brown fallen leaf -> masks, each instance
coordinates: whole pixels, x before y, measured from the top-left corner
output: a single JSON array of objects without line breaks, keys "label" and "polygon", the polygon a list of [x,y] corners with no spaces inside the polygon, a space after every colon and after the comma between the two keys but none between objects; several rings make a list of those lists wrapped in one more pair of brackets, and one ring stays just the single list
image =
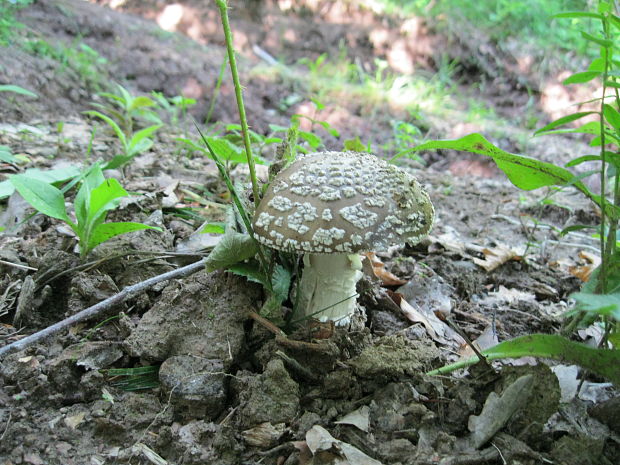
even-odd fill
[{"label": "brown fallen leaf", "polygon": [[594,270],[600,265],[601,261],[600,257],[591,253],[585,251],[581,251],[577,254],[581,260],[587,262],[582,265],[569,266],[568,269],[569,273],[578,278],[583,282],[589,281],[591,275]]},{"label": "brown fallen leaf", "polygon": [[483,268],[488,272],[490,272],[502,265],[511,260],[521,260],[522,256],[514,249],[510,247],[500,245],[492,249],[484,247],[481,252],[483,253],[485,259],[475,258],[472,261]]},{"label": "brown fallen leaf", "polygon": [[[494,330],[492,325],[490,325],[472,342],[476,348],[480,351],[487,349],[496,345],[499,343],[496,331]],[[462,359],[466,359],[476,355],[474,351],[470,345],[465,344],[460,347],[458,354]]]},{"label": "brown fallen leaf", "polygon": [[373,274],[378,278],[379,278],[384,286],[399,286],[404,284],[408,281],[398,278],[397,276],[385,269],[385,264],[378,258],[374,252],[369,252],[364,254],[368,259],[372,267]]}]

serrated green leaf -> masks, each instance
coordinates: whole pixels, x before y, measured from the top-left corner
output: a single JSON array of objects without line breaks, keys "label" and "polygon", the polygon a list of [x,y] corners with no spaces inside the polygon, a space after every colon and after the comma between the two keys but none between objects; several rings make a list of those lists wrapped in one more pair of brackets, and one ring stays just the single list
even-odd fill
[{"label": "serrated green leaf", "polygon": [[218,269],[225,269],[232,265],[253,257],[258,253],[258,244],[250,235],[234,232],[227,232],[210,253],[206,261],[206,267],[209,272]]},{"label": "serrated green leaf", "polygon": [[320,137],[310,132],[304,131],[299,131],[299,136],[309,144],[313,149],[317,149],[322,143],[322,141]]},{"label": "serrated green leaf", "polygon": [[548,131],[577,120],[589,115],[597,113],[593,111],[589,111],[585,112],[580,112],[571,114],[560,118],[548,124],[542,128],[538,129],[534,134],[539,135]]},{"label": "serrated green leaf", "polygon": [[285,301],[288,297],[292,277],[291,272],[287,269],[280,265],[276,265],[274,268],[273,274],[271,278],[272,287],[274,296],[278,298],[281,302]]},{"label": "serrated green leaf", "polygon": [[48,183],[30,177],[24,174],[11,176],[9,179],[22,197],[34,208],[38,211],[50,217],[69,222],[65,207],[63,194],[60,190]]},{"label": "serrated green leaf", "polygon": [[130,232],[147,229],[151,229],[161,231],[161,229],[156,227],[140,223],[130,222],[113,222],[109,223],[98,224],[93,230],[87,244],[88,251],[92,250],[96,246],[108,240],[113,237]]},{"label": "serrated green leaf", "polygon": [[[482,353],[489,361],[507,358],[535,357],[552,359],[569,364],[577,364],[612,381],[616,386],[620,386],[620,350],[597,349],[571,341],[563,337],[556,335],[534,334],[505,341],[489,349],[483,350]],[[457,362],[427,373],[431,376],[446,373],[475,364],[480,360],[475,356],[466,360]]]},{"label": "serrated green leaf", "polygon": [[601,72],[597,71],[586,71],[584,72],[579,72],[572,75],[563,81],[563,85],[576,84],[585,83],[590,81],[601,75]]}]

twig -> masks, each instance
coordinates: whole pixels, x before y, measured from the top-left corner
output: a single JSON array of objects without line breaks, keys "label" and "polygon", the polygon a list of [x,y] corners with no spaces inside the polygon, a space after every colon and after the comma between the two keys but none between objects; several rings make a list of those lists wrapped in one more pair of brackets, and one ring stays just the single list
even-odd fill
[{"label": "twig", "polygon": [[471,340],[463,330],[458,325],[452,318],[448,317],[445,320],[451,328],[457,332],[465,341],[470,348],[474,351],[480,362],[481,362],[488,368],[492,370],[493,369],[488,360],[481,352],[475,344]]},{"label": "twig", "polygon": [[25,270],[36,271],[39,269],[31,267],[28,266],[2,260],[0,260],[0,264]]},{"label": "twig", "polygon": [[0,357],[4,356],[11,352],[22,350],[76,323],[98,316],[118,304],[123,302],[128,299],[144,292],[156,284],[172,279],[185,277],[198,271],[205,266],[205,259],[178,269],[170,271],[125,288],[119,293],[92,306],[87,308],[72,316],[42,330],[13,343],[0,348]]}]

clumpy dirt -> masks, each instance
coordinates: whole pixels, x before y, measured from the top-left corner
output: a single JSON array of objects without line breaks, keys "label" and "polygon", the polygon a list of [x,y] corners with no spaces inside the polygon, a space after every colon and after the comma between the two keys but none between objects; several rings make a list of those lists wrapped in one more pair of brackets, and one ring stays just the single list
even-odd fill
[{"label": "clumpy dirt", "polygon": [[[285,328],[286,334],[255,316],[266,296],[259,285],[227,272],[202,270],[184,278],[158,284],[91,319],[21,351],[0,356],[0,465],[167,464],[408,464],[614,464],[620,462],[619,402],[614,386],[578,369],[526,358],[457,372],[454,376],[429,376],[425,373],[471,353],[465,337],[484,347],[522,334],[559,332],[572,294],[596,264],[596,244],[589,236],[574,231],[561,241],[558,231],[572,224],[598,224],[597,212],[569,191],[554,193],[552,203],[542,204],[538,193],[522,193],[505,181],[490,164],[451,153],[427,153],[425,169],[413,161],[403,163],[429,191],[437,212],[434,230],[423,243],[378,254],[385,268],[367,265],[358,289],[367,324],[352,330],[312,324]],[[19,99],[0,91],[0,144],[29,159],[27,168],[60,168],[83,162],[89,146],[92,159],[111,159],[118,145],[101,126],[90,142],[92,123],[81,114],[113,78],[135,93],[161,92],[198,99],[190,113],[200,122],[206,117],[225,52],[214,6],[208,2],[186,2],[177,30],[185,35],[164,31],[149,20],[160,20],[168,2],[155,1],[126,2],[117,10],[78,0],[44,0],[20,11],[21,35],[1,50],[0,83],[13,83],[38,92],[39,99]],[[133,196],[110,214],[110,221],[140,221],[163,229],[124,234],[98,247],[82,262],[77,255],[75,238],[56,220],[34,214],[17,194],[1,202],[0,224],[7,229],[0,237],[0,345],[7,345],[119,293],[122,289],[200,259],[219,237],[194,233],[204,221],[221,221],[226,191],[207,158],[181,155],[174,139],[192,126],[162,128],[153,148],[116,176]],[[339,54],[343,42],[350,57],[371,66],[375,57],[385,59],[398,72],[437,71],[439,49],[467,64],[467,82],[485,81],[488,91],[486,104],[505,116],[516,115],[529,94],[522,87],[541,82],[534,69],[519,70],[505,48],[492,47],[477,33],[459,35],[420,20],[385,16],[349,2],[273,2],[231,2],[248,114],[255,131],[267,135],[270,124],[286,125],[298,107],[280,109],[281,99],[298,90],[291,81],[257,77],[252,45],[258,45],[301,74],[298,58]],[[340,150],[344,139],[360,135],[379,143],[391,139],[390,109],[364,114],[359,103],[342,101],[322,112],[342,134],[340,139],[325,137],[327,148]],[[106,59],[89,68],[42,53],[41,41],[69,46],[80,40]],[[531,140],[524,144],[545,160],[563,163],[580,141],[565,140],[556,144]],[[232,84],[225,79],[211,121],[237,122]],[[452,138],[465,128],[448,116],[429,127],[429,134]],[[199,217],[178,214],[199,195],[210,200]],[[517,152],[523,143],[515,132],[502,135],[506,147]],[[11,164],[1,164],[0,180],[22,168]],[[596,344],[597,332],[591,327],[578,337]],[[246,181],[244,170],[234,170],[235,180]]]}]

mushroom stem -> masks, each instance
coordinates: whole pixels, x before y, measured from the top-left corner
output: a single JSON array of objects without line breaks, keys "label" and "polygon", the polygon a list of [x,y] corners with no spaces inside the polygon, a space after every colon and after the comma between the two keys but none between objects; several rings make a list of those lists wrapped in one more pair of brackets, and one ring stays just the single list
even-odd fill
[{"label": "mushroom stem", "polygon": [[349,324],[351,315],[355,312],[357,296],[356,284],[362,276],[362,266],[360,256],[356,254],[305,254],[304,259],[304,267],[299,286],[299,306],[303,317],[312,317],[324,321],[333,320],[337,326],[345,326]]}]

